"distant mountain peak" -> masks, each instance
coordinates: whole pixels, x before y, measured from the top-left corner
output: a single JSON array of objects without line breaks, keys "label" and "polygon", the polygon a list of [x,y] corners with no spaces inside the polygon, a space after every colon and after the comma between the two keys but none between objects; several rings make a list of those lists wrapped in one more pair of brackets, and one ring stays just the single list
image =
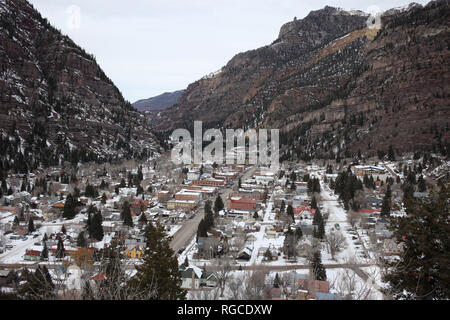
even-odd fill
[{"label": "distant mountain peak", "polygon": [[174,105],[178,101],[179,97],[183,94],[184,90],[180,90],[172,92],[166,92],[160,95],[146,99],[142,99],[137,101],[132,104],[137,109],[142,112],[149,111],[159,111],[164,110]]}]

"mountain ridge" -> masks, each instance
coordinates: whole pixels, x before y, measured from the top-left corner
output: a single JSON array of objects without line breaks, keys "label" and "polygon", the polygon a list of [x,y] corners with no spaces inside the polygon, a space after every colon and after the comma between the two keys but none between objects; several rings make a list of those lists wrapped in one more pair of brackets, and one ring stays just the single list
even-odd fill
[{"label": "mountain ridge", "polygon": [[145,99],[141,99],[137,101],[132,104],[136,109],[142,112],[149,111],[160,111],[168,108],[175,104],[178,100],[181,95],[185,90],[178,90],[171,92],[166,92],[162,94],[152,97]]},{"label": "mountain ridge", "polygon": [[66,161],[75,164],[79,161],[94,161],[101,162],[129,158],[145,158],[155,156],[160,150],[160,145],[146,118],[124,99],[120,91],[106,75],[97,63],[93,55],[87,53],[70,39],[55,28],[26,0],[2,0],[0,4],[1,26],[0,35],[0,163],[3,170],[13,169],[22,172],[44,166],[57,165]]},{"label": "mountain ridge", "polygon": [[[367,28],[367,15],[330,7],[311,12],[304,19],[291,21],[281,27],[279,37],[270,45],[237,54],[215,76],[201,79],[189,85],[177,104],[153,116],[152,121],[156,129],[167,133],[177,127],[191,129],[194,120],[203,120],[204,127],[237,128],[280,128],[282,132],[282,142],[287,145],[296,144],[290,151],[302,158],[317,156],[334,158],[338,153],[354,155],[360,151],[370,156],[392,144],[399,153],[417,149],[448,150],[448,107],[449,41],[449,0],[430,1],[426,6],[412,4],[405,8],[387,10],[381,17],[381,29]],[[408,128],[419,121],[428,129]]]}]

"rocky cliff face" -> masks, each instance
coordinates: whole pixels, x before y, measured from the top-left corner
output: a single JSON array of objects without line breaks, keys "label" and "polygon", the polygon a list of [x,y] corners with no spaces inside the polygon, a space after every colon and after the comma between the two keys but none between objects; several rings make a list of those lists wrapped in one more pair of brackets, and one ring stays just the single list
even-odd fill
[{"label": "rocky cliff face", "polygon": [[97,64],[94,58],[53,27],[25,0],[0,0],[0,144],[0,154],[2,167],[12,166],[31,169],[41,165],[57,164],[62,161],[102,161],[130,157],[148,157],[159,150],[159,144],[150,130],[146,118],[137,112],[122,96],[120,92]]},{"label": "rocky cliff face", "polygon": [[355,154],[359,150],[372,154],[392,144],[399,151],[436,148],[443,149],[449,136],[448,126],[449,104],[449,0],[431,2],[426,6],[412,5],[405,9],[386,11],[382,17],[381,29],[368,29],[366,23],[368,15],[358,11],[351,12],[329,7],[311,13],[303,19],[290,22],[281,27],[279,37],[271,45],[236,55],[219,73],[202,79],[190,85],[180,98],[177,104],[152,118],[159,131],[171,130],[180,127],[191,128],[194,120],[202,120],[205,127],[225,127],[242,128],[255,127],[279,128],[283,131],[282,142],[292,146],[299,156],[325,156],[343,153]]}]

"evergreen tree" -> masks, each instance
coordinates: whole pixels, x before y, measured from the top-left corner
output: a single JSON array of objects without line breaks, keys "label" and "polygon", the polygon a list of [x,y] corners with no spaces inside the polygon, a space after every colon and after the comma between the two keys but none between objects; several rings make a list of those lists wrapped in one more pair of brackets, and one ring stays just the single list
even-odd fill
[{"label": "evergreen tree", "polygon": [[419,192],[425,192],[426,190],[426,184],[424,179],[422,175],[420,175],[418,179],[418,188]]},{"label": "evergreen tree", "polygon": [[295,220],[294,211],[292,205],[289,204],[286,211],[287,215],[291,217],[294,222]]},{"label": "evergreen tree", "polygon": [[325,268],[322,263],[320,251],[314,251],[313,255],[310,262],[310,266],[315,280],[326,281],[327,277]]},{"label": "evergreen tree", "polygon": [[100,241],[103,239],[104,233],[102,225],[102,216],[100,211],[96,210],[97,211],[93,214],[91,222],[91,229],[92,237],[98,241]]},{"label": "evergreen tree", "polygon": [[33,218],[31,218],[29,219],[28,228],[28,232],[31,233],[35,231],[34,222],[33,223]]},{"label": "evergreen tree", "polygon": [[381,216],[389,216],[391,212],[390,198],[386,195],[385,195],[383,199],[381,210]]},{"label": "evergreen tree", "polygon": [[281,281],[277,272],[274,279],[273,286],[275,288],[279,288],[281,284]]},{"label": "evergreen tree", "polygon": [[35,272],[31,272],[26,269],[23,269],[22,274],[22,278],[25,279],[24,283],[18,289],[18,296],[23,299],[28,300],[50,300],[55,298],[55,286],[52,281],[51,277],[46,266],[42,267],[38,266]]},{"label": "evergreen tree", "polygon": [[221,196],[218,194],[215,201],[214,206],[214,211],[216,215],[222,210],[224,209],[224,204]]},{"label": "evergreen tree", "polygon": [[197,241],[199,237],[207,237],[207,232],[209,228],[208,228],[206,223],[204,219],[202,219],[199,224],[198,226],[197,233]]},{"label": "evergreen tree", "polygon": [[62,233],[65,234],[66,234],[67,231],[64,224],[63,223],[61,230]]},{"label": "evergreen tree", "polygon": [[48,258],[48,248],[46,242],[44,242],[43,245],[43,249],[41,253],[41,259],[43,260],[47,260]]},{"label": "evergreen tree", "polygon": [[282,200],[280,209],[281,213],[284,213],[285,209],[285,202],[286,201]]},{"label": "evergreen tree", "polygon": [[85,237],[84,231],[81,231],[78,236],[77,239],[77,246],[83,248],[87,246],[86,240]]},{"label": "evergreen tree", "polygon": [[76,206],[76,203],[74,197],[69,193],[66,198],[65,205],[64,203],[63,217],[69,219],[70,219],[74,218],[76,214],[75,210]]},{"label": "evergreen tree", "polygon": [[16,215],[14,218],[13,224],[14,226],[18,226],[20,222],[19,221],[18,217]]},{"label": "evergreen tree", "polygon": [[176,256],[170,246],[171,238],[166,236],[163,225],[158,224],[151,229],[146,240],[146,249],[143,255],[143,263],[136,266],[137,273],[129,284],[139,290],[155,290],[154,300],[172,300],[185,299],[186,291],[181,288],[181,274]]},{"label": "evergreen tree", "polygon": [[130,227],[133,227],[133,221],[130,208],[130,205],[128,201],[125,201],[123,207],[121,214],[121,216],[123,220],[124,225],[126,225]]},{"label": "evergreen tree", "polygon": [[406,197],[405,205],[408,216],[399,218],[391,218],[391,228],[397,243],[402,243],[403,247],[399,260],[388,263],[389,271],[383,280],[389,284],[386,292],[396,299],[411,299],[446,300],[450,299],[450,271],[448,267],[450,263],[450,243],[449,239],[450,227],[448,216],[450,195],[447,186],[441,185],[441,191],[423,200]]},{"label": "evergreen tree", "polygon": [[61,259],[65,257],[65,251],[64,244],[61,238],[59,238],[58,241],[57,245],[56,254],[55,253],[56,258]]}]

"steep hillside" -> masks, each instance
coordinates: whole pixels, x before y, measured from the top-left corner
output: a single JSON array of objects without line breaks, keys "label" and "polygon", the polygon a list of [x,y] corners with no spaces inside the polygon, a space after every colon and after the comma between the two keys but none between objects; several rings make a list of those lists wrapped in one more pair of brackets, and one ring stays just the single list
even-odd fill
[{"label": "steep hillside", "polygon": [[448,130],[449,100],[449,29],[450,13],[448,0],[430,2],[426,7],[414,4],[400,10],[393,9],[384,13],[380,30],[367,28],[368,15],[359,11],[349,11],[328,7],[311,13],[302,20],[295,20],[282,26],[278,39],[268,46],[236,55],[220,72],[191,84],[183,94],[176,105],[154,116],[153,121],[159,131],[169,131],[178,127],[191,128],[194,120],[202,120],[205,127],[265,127],[280,128],[283,132],[281,139],[298,157],[307,158],[311,156],[332,157],[342,153],[349,155],[356,154],[360,149],[362,153],[375,154],[378,149],[385,149],[392,143],[398,152],[422,149],[433,149],[444,152],[450,134]]},{"label": "steep hillside", "polygon": [[120,92],[97,64],[94,57],[79,47],[53,27],[25,0],[0,0],[0,161],[1,168],[23,171],[37,167],[57,164],[63,161],[104,161],[131,157],[140,158],[149,157],[160,148],[156,138],[150,130],[146,118],[137,112],[122,96]]},{"label": "steep hillside", "polygon": [[174,105],[185,90],[180,90],[173,92],[167,92],[157,96],[146,99],[136,101],[133,105],[136,109],[142,112],[149,111],[160,111],[168,108]]}]

